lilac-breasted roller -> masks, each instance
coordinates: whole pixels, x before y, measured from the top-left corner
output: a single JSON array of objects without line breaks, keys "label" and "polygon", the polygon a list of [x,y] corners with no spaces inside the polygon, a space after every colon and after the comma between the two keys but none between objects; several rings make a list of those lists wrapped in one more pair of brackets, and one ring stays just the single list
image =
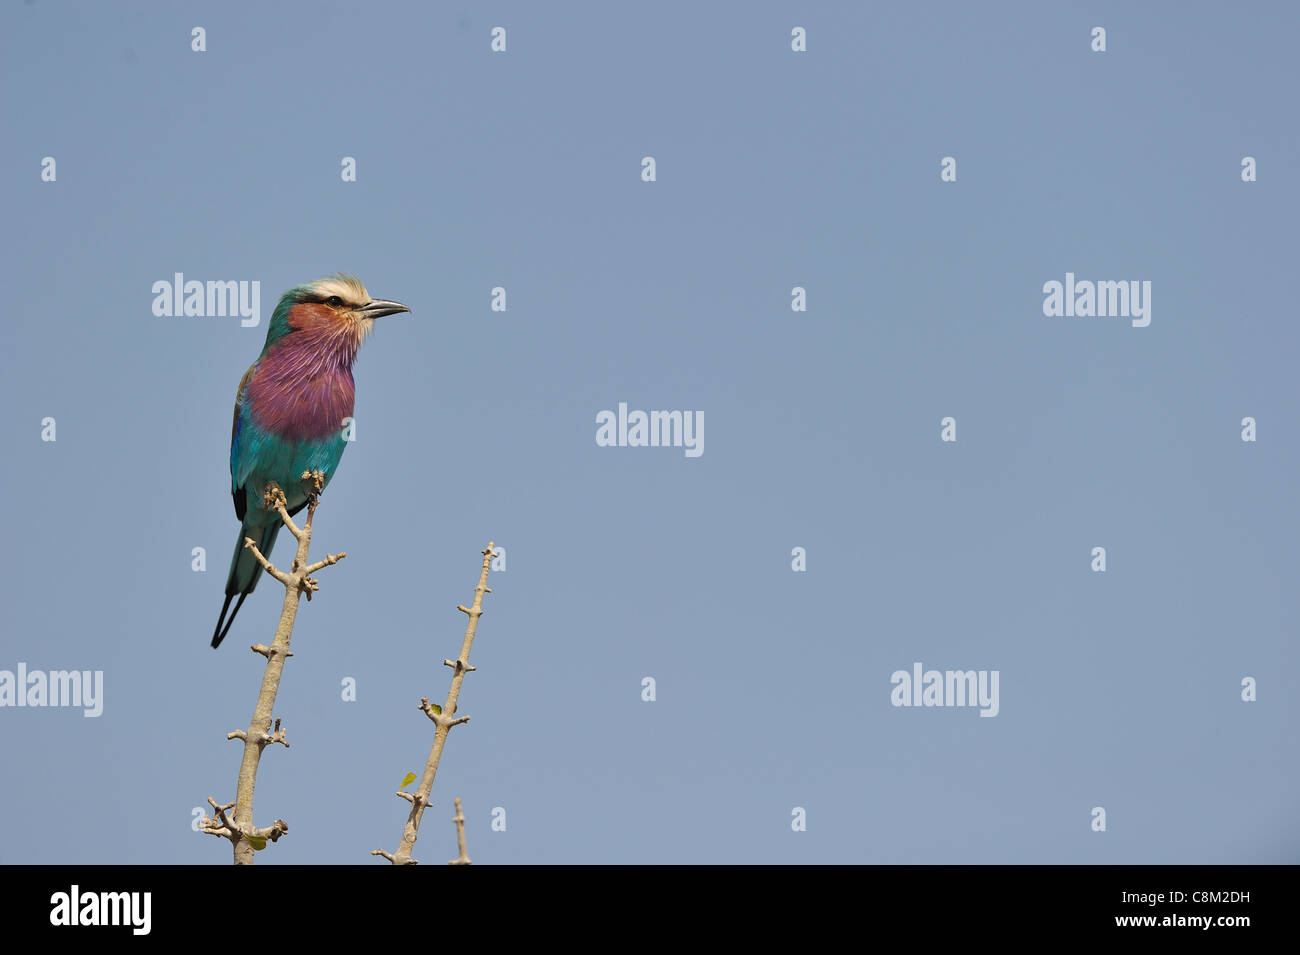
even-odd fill
[{"label": "lilac-breasted roller", "polygon": [[[211,644],[218,647],[248,594],[253,591],[263,571],[252,552],[244,547],[244,538],[252,538],[268,560],[282,521],[278,514],[262,505],[266,484],[273,482],[285,492],[288,514],[295,515],[309,501],[301,476],[304,471],[321,470],[329,483],[345,449],[345,420],[353,415],[355,388],[351,369],[362,341],[372,329],[375,318],[411,310],[398,302],[371,299],[363,285],[351,276],[321,279],[289,290],[280,299],[269,322],[264,349],[239,382],[234,410],[230,455],[233,500],[236,516],[242,523],[226,585],[226,596]],[[234,596],[240,597],[227,619],[227,611]]]}]

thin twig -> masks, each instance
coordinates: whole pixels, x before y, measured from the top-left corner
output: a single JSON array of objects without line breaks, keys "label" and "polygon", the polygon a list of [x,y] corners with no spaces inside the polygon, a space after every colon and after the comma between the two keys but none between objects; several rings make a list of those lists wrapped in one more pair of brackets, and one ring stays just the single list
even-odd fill
[{"label": "thin twig", "polygon": [[461,799],[458,795],[455,799],[456,816],[452,819],[457,828],[458,850],[459,854],[457,858],[449,861],[448,865],[470,865],[471,861],[467,854],[464,824],[465,820],[461,809]]},{"label": "thin twig", "polygon": [[434,739],[421,782],[414,795],[401,792],[396,794],[412,804],[404,827],[401,842],[395,854],[380,849],[372,850],[372,855],[382,856],[394,864],[418,864],[411,854],[424,810],[431,804],[429,797],[442,753],[450,728],[468,722],[469,716],[453,717],[465,674],[475,669],[468,661],[482,607],[483,596],[491,591],[486,582],[490,568],[490,561],[495,556],[494,545],[491,541],[483,553],[480,575],[471,607],[457,606],[469,618],[459,657],[454,661],[444,659],[443,664],[454,669],[451,683],[445,702],[440,708],[423,696],[419,708],[436,726]]}]

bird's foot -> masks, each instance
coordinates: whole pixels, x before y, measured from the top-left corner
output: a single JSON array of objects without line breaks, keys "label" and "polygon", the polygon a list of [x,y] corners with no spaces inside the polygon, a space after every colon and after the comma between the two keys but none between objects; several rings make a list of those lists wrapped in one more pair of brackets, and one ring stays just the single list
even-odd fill
[{"label": "bird's foot", "polygon": [[326,475],[324,471],[317,469],[304,471],[299,479],[307,484],[310,489],[309,493],[315,496],[323,492],[326,481]]},{"label": "bird's foot", "polygon": [[287,508],[287,500],[283,492],[276,483],[270,482],[265,486],[263,502],[265,509],[269,511],[275,510],[281,507]]}]

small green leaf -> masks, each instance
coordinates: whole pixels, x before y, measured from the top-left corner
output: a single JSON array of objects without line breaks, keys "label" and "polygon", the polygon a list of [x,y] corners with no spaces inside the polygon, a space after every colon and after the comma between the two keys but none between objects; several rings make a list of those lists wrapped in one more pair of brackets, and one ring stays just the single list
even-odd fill
[{"label": "small green leaf", "polygon": [[266,837],[252,836],[245,836],[248,842],[256,852],[262,850],[266,847],[267,841]]},{"label": "small green leaf", "polygon": [[405,776],[400,785],[399,790],[403,789],[417,778],[415,774],[408,772]]},{"label": "small green leaf", "polygon": [[436,715],[442,715],[442,709],[441,705],[435,703],[431,703],[430,707]]}]

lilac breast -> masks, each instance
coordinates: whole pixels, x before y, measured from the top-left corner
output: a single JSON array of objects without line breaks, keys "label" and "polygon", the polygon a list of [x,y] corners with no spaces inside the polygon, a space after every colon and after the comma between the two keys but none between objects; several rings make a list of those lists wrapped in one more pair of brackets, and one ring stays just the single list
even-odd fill
[{"label": "lilac breast", "polygon": [[272,347],[262,359],[248,385],[246,400],[254,423],[278,437],[291,441],[318,440],[342,430],[344,419],[353,416],[355,385],[349,366],[318,346],[325,343],[291,340]]}]

